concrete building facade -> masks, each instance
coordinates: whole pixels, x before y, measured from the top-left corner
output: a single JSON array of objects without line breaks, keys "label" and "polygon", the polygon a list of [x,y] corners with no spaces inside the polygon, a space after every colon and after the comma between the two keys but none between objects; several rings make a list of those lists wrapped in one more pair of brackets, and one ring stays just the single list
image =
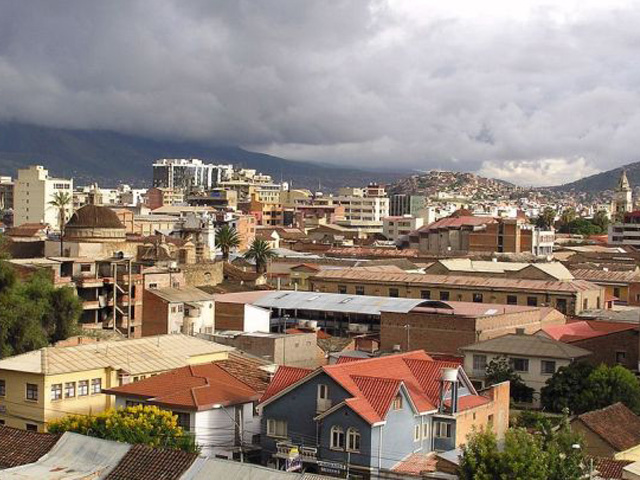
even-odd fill
[{"label": "concrete building facade", "polygon": [[[31,166],[26,168],[19,169],[14,188],[14,225],[18,226],[25,223],[40,223],[47,224],[55,230],[59,229],[59,210],[49,204],[57,193],[67,193],[72,200],[73,194],[73,180],[49,177],[48,170],[41,166]],[[65,221],[70,217],[74,207],[70,202],[65,214]]]}]

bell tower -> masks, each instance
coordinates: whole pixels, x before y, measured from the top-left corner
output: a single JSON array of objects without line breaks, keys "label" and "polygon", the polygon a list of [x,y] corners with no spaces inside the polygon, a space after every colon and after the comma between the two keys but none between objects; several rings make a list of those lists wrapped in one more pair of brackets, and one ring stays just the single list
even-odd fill
[{"label": "bell tower", "polygon": [[622,172],[615,191],[614,202],[614,214],[618,217],[622,217],[625,213],[633,211],[633,202],[632,191],[625,170],[622,171]]}]

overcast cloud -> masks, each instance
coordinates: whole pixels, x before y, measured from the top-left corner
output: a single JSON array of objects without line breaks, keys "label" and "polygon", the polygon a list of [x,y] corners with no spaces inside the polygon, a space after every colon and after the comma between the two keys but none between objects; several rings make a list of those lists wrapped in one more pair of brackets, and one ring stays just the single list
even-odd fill
[{"label": "overcast cloud", "polygon": [[219,143],[236,144],[294,159],[326,161],[361,166],[456,169],[474,171],[525,184],[557,184],[636,160],[640,127],[640,5],[636,2],[563,2],[560,8],[529,1],[501,2],[403,0],[264,0],[194,1],[190,0],[106,1],[0,0],[0,118],[60,127],[99,128],[163,137],[201,139]]}]

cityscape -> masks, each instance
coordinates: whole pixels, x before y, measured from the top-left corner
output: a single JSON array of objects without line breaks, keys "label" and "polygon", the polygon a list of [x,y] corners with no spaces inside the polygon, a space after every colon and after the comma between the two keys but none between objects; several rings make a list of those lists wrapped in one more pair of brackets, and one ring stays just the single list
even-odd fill
[{"label": "cityscape", "polygon": [[532,0],[516,4],[390,0],[211,1],[105,2],[0,2],[0,346],[0,479],[208,480],[213,479],[298,480],[640,480],[640,161],[635,161],[638,86],[635,60],[640,9],[630,2],[548,5]]}]

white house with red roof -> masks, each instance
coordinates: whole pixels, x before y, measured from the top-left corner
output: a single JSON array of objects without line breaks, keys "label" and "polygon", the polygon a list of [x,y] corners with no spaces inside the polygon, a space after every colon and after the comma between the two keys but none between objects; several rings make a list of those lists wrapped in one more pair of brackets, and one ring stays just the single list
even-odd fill
[{"label": "white house with red roof", "polygon": [[496,385],[482,392],[477,392],[459,363],[434,360],[422,350],[407,353],[324,366],[314,370],[286,367],[279,368],[261,400],[262,426],[261,439],[263,462],[282,469],[295,464],[292,459],[299,458],[305,471],[343,475],[348,471],[368,478],[379,473],[392,470],[414,455],[451,450],[463,444],[473,428],[492,428],[501,439],[509,423],[509,383]]}]

